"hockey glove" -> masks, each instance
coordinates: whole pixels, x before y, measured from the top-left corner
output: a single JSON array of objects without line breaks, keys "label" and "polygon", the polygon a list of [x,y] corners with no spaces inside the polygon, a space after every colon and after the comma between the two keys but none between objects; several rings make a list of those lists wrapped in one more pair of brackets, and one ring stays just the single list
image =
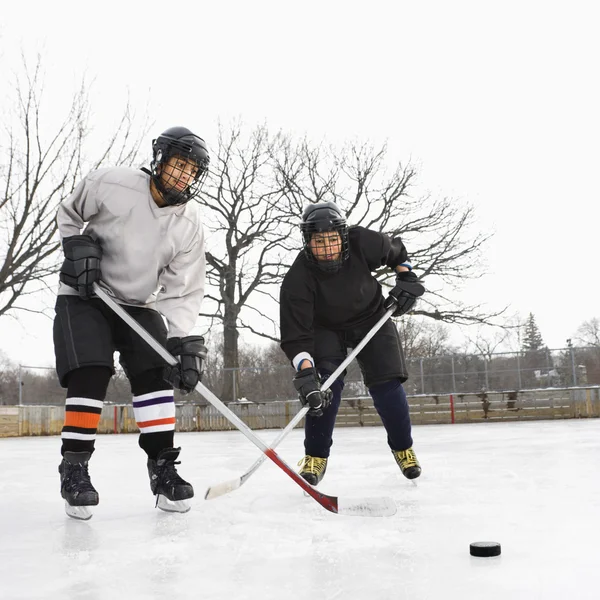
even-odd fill
[{"label": "hockey glove", "polygon": [[76,289],[82,299],[87,300],[93,295],[93,283],[100,279],[100,260],[102,256],[102,250],[99,244],[89,235],[68,236],[62,240],[65,258],[61,268],[59,277],[62,282]]},{"label": "hockey glove", "polygon": [[321,391],[317,372],[315,368],[311,367],[297,372],[293,379],[294,385],[299,394],[300,400],[303,406],[309,405],[310,407],[308,414],[312,416],[319,417],[323,415],[323,411],[330,405],[332,396],[331,390]]},{"label": "hockey glove", "polygon": [[167,340],[166,347],[167,351],[173,355],[179,361],[177,365],[171,366],[166,366],[163,375],[164,379],[173,385],[175,389],[179,389],[181,393],[186,394],[194,390],[197,384],[201,381],[203,361],[207,358],[207,350],[202,336],[188,336],[186,337],[175,337]]},{"label": "hockey glove", "polygon": [[392,316],[396,317],[401,316],[412,310],[418,298],[424,294],[425,290],[424,286],[419,282],[417,276],[411,271],[403,271],[396,274],[396,285],[389,293],[389,295],[384,302],[385,310],[397,306]]}]

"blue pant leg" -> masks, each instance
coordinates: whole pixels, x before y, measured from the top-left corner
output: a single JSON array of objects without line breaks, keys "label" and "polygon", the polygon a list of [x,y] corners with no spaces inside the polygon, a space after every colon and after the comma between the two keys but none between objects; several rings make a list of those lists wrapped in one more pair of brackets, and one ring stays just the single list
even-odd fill
[{"label": "blue pant leg", "polygon": [[388,439],[388,444],[393,451],[401,450],[405,450],[412,447],[413,441],[411,435],[411,426],[409,408],[404,388],[398,379],[376,385],[369,388],[369,393],[373,399],[375,408],[380,416],[387,433]]},{"label": "blue pant leg", "polygon": [[[307,415],[305,419],[305,451],[307,455],[324,458],[329,457],[330,451],[332,444],[332,435],[341,399],[342,392],[344,385],[343,380],[336,379],[330,388],[333,394],[331,403],[322,416],[318,417]],[[321,375],[324,378],[330,375],[326,373]]]}]

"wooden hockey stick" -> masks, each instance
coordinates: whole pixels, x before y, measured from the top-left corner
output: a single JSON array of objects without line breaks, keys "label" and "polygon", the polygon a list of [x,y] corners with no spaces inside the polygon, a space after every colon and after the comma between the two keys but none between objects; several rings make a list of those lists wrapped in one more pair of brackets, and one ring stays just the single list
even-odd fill
[{"label": "wooden hockey stick", "polygon": [[[394,307],[389,309],[365,336],[341,364],[327,379],[320,390],[325,390],[329,388],[337,378],[391,316],[395,309]],[[266,454],[262,454],[244,474],[236,478],[215,485],[208,488],[204,499],[213,499],[235,490],[242,486],[248,479],[261,465],[267,458]],[[310,409],[310,406],[304,406],[292,419],[271,444],[270,448],[274,450],[305,416]]]},{"label": "wooden hockey stick", "polygon": [[[391,516],[397,511],[394,500],[387,497],[358,499],[348,500],[340,503],[338,497],[323,494],[307,482],[286,463],[273,449],[268,447],[249,427],[203,384],[199,382],[195,388],[199,393],[270,459],[279,467],[309,495],[328,511],[337,514],[344,514],[354,516]],[[94,282],[93,287],[95,294],[138,334],[142,339],[164,359],[166,363],[172,366],[176,365],[178,361],[132,317]]]}]

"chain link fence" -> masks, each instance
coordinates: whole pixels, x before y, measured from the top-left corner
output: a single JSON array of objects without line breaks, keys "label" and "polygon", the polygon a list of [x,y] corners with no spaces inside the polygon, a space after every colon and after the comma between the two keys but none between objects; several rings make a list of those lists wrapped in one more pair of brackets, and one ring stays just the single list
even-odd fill
[{"label": "chain link fence", "polygon": [[573,387],[591,384],[600,384],[600,348],[592,347],[588,348],[568,347],[560,349],[547,349],[525,352],[495,353],[487,355],[475,354],[458,354],[427,358],[410,359],[408,363],[410,378],[406,384],[407,392],[411,394],[469,393],[484,391],[494,391]]},{"label": "chain link fence", "polygon": [[[555,350],[545,349],[531,352],[480,354],[455,354],[424,358],[408,358],[407,363],[410,377],[405,385],[408,395],[430,395],[456,393],[476,393],[491,391],[517,391],[530,389],[571,387],[600,384],[600,347],[569,347]],[[286,364],[275,364],[270,367],[258,367],[246,366],[235,369],[208,369],[203,382],[219,395],[228,379],[233,391],[230,398],[222,398],[224,402],[245,401],[257,403],[295,399],[296,395],[291,382],[292,368]],[[16,368],[0,370],[0,405],[24,405],[39,404],[64,405],[65,392],[59,385],[53,368],[22,365]],[[122,370],[117,370],[109,385],[106,403],[128,403],[132,400],[129,384]],[[345,380],[344,398],[365,397],[369,393],[363,383],[358,365],[355,360],[349,367]],[[202,403],[200,396],[195,392],[185,398],[176,393],[176,401],[190,400],[196,403]]]}]

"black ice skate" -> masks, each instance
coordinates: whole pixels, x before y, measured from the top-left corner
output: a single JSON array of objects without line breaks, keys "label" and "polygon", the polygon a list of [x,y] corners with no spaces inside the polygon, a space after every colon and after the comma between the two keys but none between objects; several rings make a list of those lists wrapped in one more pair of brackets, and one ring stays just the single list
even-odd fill
[{"label": "black ice skate", "polygon": [[65,512],[71,517],[82,520],[89,520],[92,516],[91,506],[99,505],[99,496],[92,484],[88,470],[88,462],[91,456],[91,452],[65,452],[63,459],[58,468],[61,482],[61,495],[65,500]]},{"label": "black ice skate", "polygon": [[161,450],[156,460],[149,459],[147,464],[152,493],[157,497],[156,506],[165,511],[170,512],[187,512],[191,508],[187,500],[194,496],[194,491],[192,485],[181,478],[177,472],[175,465],[181,463],[176,461],[182,448],[169,448]]},{"label": "black ice skate", "polygon": [[415,479],[419,477],[421,473],[421,468],[415,453],[411,446],[409,449],[400,451],[393,451],[394,457],[404,476],[409,479]]},{"label": "black ice skate", "polygon": [[326,471],[328,458],[314,457],[306,454],[303,459],[298,463],[300,467],[299,475],[312,485],[315,486],[322,480]]}]

